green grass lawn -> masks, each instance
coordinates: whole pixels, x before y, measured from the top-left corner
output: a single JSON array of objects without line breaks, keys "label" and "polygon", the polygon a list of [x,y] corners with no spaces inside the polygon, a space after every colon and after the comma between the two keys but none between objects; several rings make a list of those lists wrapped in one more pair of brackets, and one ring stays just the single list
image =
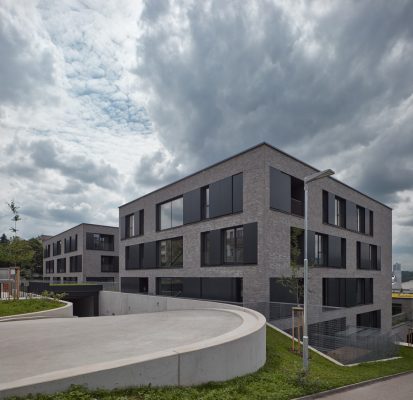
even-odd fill
[{"label": "green grass lawn", "polygon": [[230,400],[242,400],[289,399],[361,381],[406,371],[413,370],[413,349],[401,348],[401,359],[384,362],[368,363],[353,367],[340,367],[330,362],[317,354],[311,353],[309,378],[303,378],[301,373],[302,358],[288,350],[292,341],[271,328],[267,328],[267,363],[262,369],[253,374],[221,383],[212,383],[196,387],[182,388],[175,387],[159,388],[147,387],[123,390],[107,391],[87,391],[82,388],[74,388],[68,392],[51,395],[40,395],[28,398],[39,400],[136,400],[183,400],[187,399],[196,400]]},{"label": "green grass lawn", "polygon": [[64,304],[54,300],[48,299],[22,299],[18,300],[0,300],[0,317],[9,316],[28,313],[42,311],[46,310],[60,307],[64,305]]}]

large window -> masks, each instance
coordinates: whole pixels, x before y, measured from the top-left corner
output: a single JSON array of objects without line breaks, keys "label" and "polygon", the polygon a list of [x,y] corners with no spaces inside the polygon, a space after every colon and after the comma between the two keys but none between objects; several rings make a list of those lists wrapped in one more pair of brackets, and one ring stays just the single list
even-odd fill
[{"label": "large window", "polygon": [[328,262],[327,261],[327,253],[328,243],[327,245],[328,238],[327,236],[319,233],[315,233],[315,256],[314,261],[315,265],[320,266],[327,266]]},{"label": "large window", "polygon": [[359,327],[374,328],[381,328],[381,310],[377,310],[373,311],[359,314],[357,314],[357,326]]},{"label": "large window", "polygon": [[62,251],[62,241],[60,240],[54,243],[53,244],[53,256],[60,255]]},{"label": "large window", "polygon": [[381,268],[381,248],[376,245],[367,244],[362,242],[357,242],[357,269],[380,270]]},{"label": "large window", "polygon": [[57,259],[57,273],[66,273],[66,258],[59,258],[61,259]]},{"label": "large window", "polygon": [[227,229],[223,231],[224,245],[224,264],[242,264],[244,261],[244,250],[243,231],[243,227],[233,228]]},{"label": "large window", "polygon": [[243,286],[242,278],[201,278],[193,277],[189,278],[173,277],[156,278],[156,292],[158,295],[204,299],[215,300],[227,302],[242,302],[243,296]]},{"label": "large window", "polygon": [[335,200],[335,225],[342,227],[345,227],[345,200],[338,197],[336,197]]},{"label": "large window", "polygon": [[373,278],[323,278],[323,306],[340,307],[351,307],[361,305],[369,304],[373,303]]},{"label": "large window", "polygon": [[89,251],[90,250],[114,251],[114,235],[94,233],[87,233],[86,236],[86,247]]},{"label": "large window", "polygon": [[51,261],[46,261],[46,273],[54,273],[54,260],[49,260]]},{"label": "large window", "polygon": [[119,272],[119,260],[117,256],[101,256],[101,272]]},{"label": "large window", "polygon": [[164,203],[157,206],[158,211],[157,212],[158,221],[157,225],[159,230],[163,230],[183,225],[183,196],[178,198]]},{"label": "large window", "polygon": [[172,239],[162,240],[158,242],[158,266],[162,268],[175,267],[183,267],[183,241],[182,237]]},{"label": "large window", "polygon": [[70,259],[70,272],[82,272],[82,256],[80,255],[76,255],[78,256],[71,256]]},{"label": "large window", "polygon": [[77,243],[78,235],[76,234],[72,237],[71,235],[69,238],[65,238],[64,241],[65,253],[74,252],[72,251],[77,251]]}]

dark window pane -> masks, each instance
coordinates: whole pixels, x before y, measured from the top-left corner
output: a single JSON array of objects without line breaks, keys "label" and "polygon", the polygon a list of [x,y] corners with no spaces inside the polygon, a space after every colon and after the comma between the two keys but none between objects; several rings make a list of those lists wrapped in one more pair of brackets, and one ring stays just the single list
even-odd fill
[{"label": "dark window pane", "polygon": [[159,263],[160,267],[166,267],[170,266],[171,258],[170,259],[171,253],[171,244],[170,240],[164,240],[159,242]]},{"label": "dark window pane", "polygon": [[161,204],[159,207],[159,214],[160,222],[159,226],[160,230],[162,230],[167,229],[172,227],[171,220],[171,203],[169,202],[167,203]]},{"label": "dark window pane", "polygon": [[234,263],[235,261],[235,229],[228,229],[224,231],[224,263]]},{"label": "dark window pane", "polygon": [[183,197],[176,199],[171,202],[171,209],[172,207],[171,214],[171,227],[175,227],[183,225]]},{"label": "dark window pane", "polygon": [[171,239],[171,266],[183,266],[183,238],[179,238],[175,239]]},{"label": "dark window pane", "polygon": [[236,238],[235,257],[235,262],[241,265],[244,261],[244,248],[243,233],[243,229],[244,228],[240,227],[236,229]]}]

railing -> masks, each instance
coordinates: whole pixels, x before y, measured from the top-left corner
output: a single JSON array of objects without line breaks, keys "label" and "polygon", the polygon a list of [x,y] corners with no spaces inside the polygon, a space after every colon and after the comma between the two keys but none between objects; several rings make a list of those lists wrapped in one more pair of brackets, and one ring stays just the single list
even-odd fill
[{"label": "railing", "polygon": [[[393,357],[398,354],[398,347],[394,344],[395,338],[393,335],[387,334],[376,328],[358,327],[348,325],[346,319],[347,309],[336,307],[328,307],[320,305],[310,305],[308,307],[308,328],[309,344],[318,350],[344,364],[348,364],[364,362]],[[269,318],[269,323],[290,334],[292,331],[292,307],[302,306],[302,304],[291,303],[269,302],[266,306]],[[252,304],[245,304],[245,306],[252,308]]]},{"label": "railing", "polygon": [[409,320],[408,316],[406,313],[402,312],[403,313],[396,314],[392,316],[392,326],[394,326],[407,321]]}]

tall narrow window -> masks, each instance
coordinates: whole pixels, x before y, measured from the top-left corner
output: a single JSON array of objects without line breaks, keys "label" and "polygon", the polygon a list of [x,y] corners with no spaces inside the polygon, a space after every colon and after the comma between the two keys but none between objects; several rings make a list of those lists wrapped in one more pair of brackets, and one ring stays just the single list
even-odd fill
[{"label": "tall narrow window", "polygon": [[211,252],[210,245],[210,232],[204,232],[201,237],[202,243],[201,242],[202,260],[202,265],[207,266],[209,266],[211,262],[210,259],[210,250]]},{"label": "tall narrow window", "polygon": [[357,228],[358,232],[363,233],[365,233],[365,209],[362,207],[357,206]]},{"label": "tall narrow window", "polygon": [[208,219],[209,217],[209,207],[210,203],[209,198],[209,186],[205,187],[203,187],[201,191],[202,199],[201,198],[202,208],[202,219]]},{"label": "tall narrow window", "polygon": [[144,209],[141,209],[139,212],[139,235],[144,235]]},{"label": "tall narrow window", "polygon": [[335,200],[335,225],[342,227],[345,227],[345,200],[338,197],[336,197]]},{"label": "tall narrow window", "polygon": [[127,215],[125,219],[125,234],[126,238],[129,238],[134,236],[135,227],[134,226],[134,214],[129,214],[131,215]]},{"label": "tall narrow window", "polygon": [[243,232],[243,227],[239,227],[237,228],[232,228],[224,230],[224,264],[243,264],[244,253]]},{"label": "tall narrow window", "polygon": [[373,211],[370,210],[369,213],[370,211],[370,220],[369,218],[370,224],[370,235],[373,236],[373,230],[374,226],[373,219]]},{"label": "tall narrow window", "polygon": [[324,235],[317,233],[315,235],[315,265],[320,266],[326,266],[327,264],[327,237]]}]

